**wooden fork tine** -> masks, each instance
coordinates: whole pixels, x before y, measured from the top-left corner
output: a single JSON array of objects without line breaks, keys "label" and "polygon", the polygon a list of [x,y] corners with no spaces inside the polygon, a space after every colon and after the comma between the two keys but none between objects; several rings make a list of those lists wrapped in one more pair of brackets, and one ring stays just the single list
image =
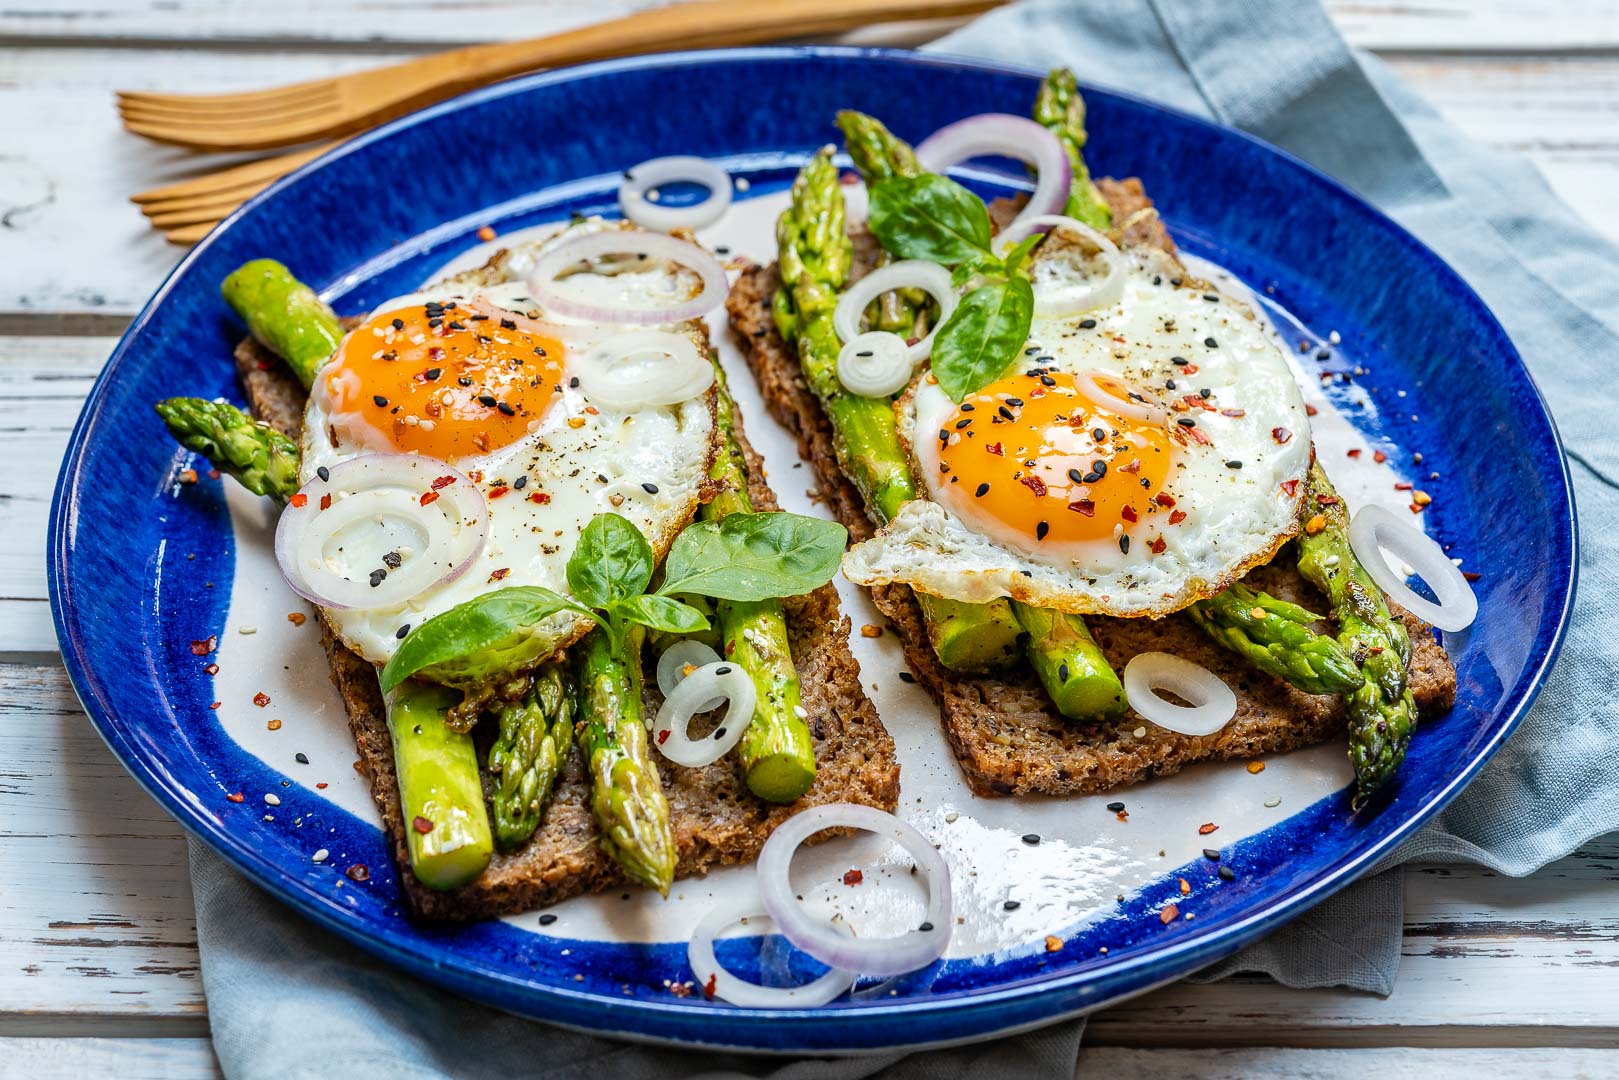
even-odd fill
[{"label": "wooden fork tine", "polygon": [[338,142],[329,142],[308,149],[261,159],[132,195],[130,201],[140,204],[158,203],[219,193],[261,181],[273,181],[336,146]]},{"label": "wooden fork tine", "polygon": [[119,104],[145,105],[191,111],[211,111],[229,112],[244,108],[261,106],[272,107],[307,97],[329,97],[332,91],[330,79],[319,79],[283,86],[251,91],[206,95],[169,94],[144,91],[116,91]]},{"label": "wooden fork tine", "polygon": [[218,220],[177,227],[165,233],[165,239],[170,243],[182,246],[188,246],[197,243],[211,231],[214,226],[218,224]]}]

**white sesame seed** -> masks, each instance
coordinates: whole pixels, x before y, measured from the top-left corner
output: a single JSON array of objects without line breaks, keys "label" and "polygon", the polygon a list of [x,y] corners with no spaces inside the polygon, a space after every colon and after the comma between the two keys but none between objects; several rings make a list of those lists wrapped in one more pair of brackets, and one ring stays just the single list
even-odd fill
[{"label": "white sesame seed", "polygon": [[1282,799],[1278,796],[1274,796],[1265,800],[1264,806],[1268,808],[1274,808],[1280,805]]},{"label": "white sesame seed", "polygon": [[747,192],[751,187],[750,181],[745,177],[737,177],[735,181],[735,189],[741,192]]},{"label": "white sesame seed", "polygon": [[1135,728],[1133,734],[1135,738],[1144,738],[1147,733],[1145,726]]},{"label": "white sesame seed", "polygon": [[800,705],[795,705],[793,710],[795,715],[800,719],[808,719],[808,712]]},{"label": "white sesame seed", "polygon": [[256,633],[256,627],[250,626],[243,626],[238,628],[238,634],[245,636],[249,636]]},{"label": "white sesame seed", "polygon": [[266,793],[264,796],[264,801],[267,805],[274,806],[279,806],[281,802],[280,797],[273,793]]},{"label": "white sesame seed", "polygon": [[959,812],[951,811],[946,814],[944,818],[946,823],[954,823],[959,817]]},{"label": "white sesame seed", "polygon": [[326,861],[330,855],[329,850],[325,848],[320,848],[312,857],[312,861],[318,864]]},{"label": "white sesame seed", "polygon": [[1341,343],[1341,336],[1339,332],[1334,330],[1329,333],[1328,340],[1330,344],[1337,345]]}]

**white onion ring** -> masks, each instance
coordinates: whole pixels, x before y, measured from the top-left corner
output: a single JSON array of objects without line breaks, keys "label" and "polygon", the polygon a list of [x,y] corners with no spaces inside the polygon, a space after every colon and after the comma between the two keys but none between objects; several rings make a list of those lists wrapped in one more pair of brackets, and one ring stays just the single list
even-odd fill
[{"label": "white onion ring", "polygon": [[[717,905],[697,924],[688,947],[688,963],[699,986],[712,986],[715,996],[742,1007],[790,1007],[817,1006],[827,1004],[849,990],[857,978],[854,973],[833,968],[814,980],[799,987],[773,988],[746,981],[732,974],[719,965],[713,945],[720,931],[756,915],[767,917],[755,894]],[[847,935],[853,933],[844,925],[841,930]]]},{"label": "white onion ring", "polygon": [[[1140,653],[1129,661],[1123,674],[1123,682],[1129,706],[1146,719],[1164,729],[1187,736],[1205,736],[1221,731],[1235,715],[1237,700],[1233,690],[1209,670],[1189,660],[1163,652]],[[1154,693],[1156,689],[1167,690],[1195,705],[1191,708],[1174,704]]]},{"label": "white onion ring", "polygon": [[[674,643],[664,650],[659,658],[656,669],[656,680],[661,693],[667,698],[687,676],[684,669],[689,666],[696,669],[718,662],[721,658],[714,649],[700,641],[693,639],[683,639]],[[717,707],[725,700],[723,696],[717,696],[695,708],[697,712],[705,712]]]},{"label": "white onion ring", "polygon": [[858,335],[843,346],[837,359],[837,376],[844,388],[854,394],[866,397],[885,398],[898,392],[909,383],[914,369],[909,357],[909,348],[899,335],[885,331],[870,331]]},{"label": "white onion ring", "polygon": [[[1105,371],[1090,368],[1074,375],[1076,389],[1096,405],[1125,417],[1139,420],[1161,426],[1168,425],[1169,409],[1156,396],[1138,388],[1133,388],[1117,376]],[[1099,375],[1125,385],[1127,393],[1134,393],[1146,399],[1143,403],[1132,399],[1122,399],[1111,393],[1096,381]]]},{"label": "white onion ring", "polygon": [[[915,827],[891,814],[861,804],[843,803],[817,806],[797,814],[777,828],[764,845],[756,864],[761,901],[785,937],[802,951],[833,968],[875,976],[896,976],[928,966],[944,954],[954,925],[949,869],[942,856]],[[899,937],[875,939],[843,939],[810,916],[799,902],[790,882],[791,859],[798,848],[813,835],[828,828],[850,828],[868,831],[900,844],[912,856],[928,887],[929,899],[925,921],[933,928],[925,932],[909,932]]]},{"label": "white onion ring", "polygon": [[834,328],[842,342],[850,342],[861,335],[860,323],[866,307],[881,294],[897,289],[914,287],[924,290],[938,302],[940,311],[927,336],[908,347],[907,356],[913,368],[927,358],[939,326],[946,321],[957,305],[958,298],[952,284],[950,271],[937,264],[923,260],[902,260],[873,271],[849,287],[840,299],[834,311]]},{"label": "white onion ring", "polygon": [[[618,192],[620,208],[626,217],[641,227],[667,233],[676,228],[701,229],[720,219],[729,207],[732,199],[732,181],[730,175],[708,160],[693,156],[676,155],[657,158],[642,162],[628,170]],[[701,202],[690,206],[668,207],[647,199],[646,192],[660,185],[680,181],[691,182],[707,188],[710,194]]]},{"label": "white onion ring", "polygon": [[592,347],[568,369],[580,380],[580,389],[593,404],[626,412],[648,407],[675,405],[705,393],[714,382],[714,368],[687,335],[667,331],[643,330],[610,337]]},{"label": "white onion ring", "polygon": [[998,234],[995,241],[996,252],[1002,253],[1029,232],[1042,226],[1076,232],[1099,248],[1108,270],[1101,282],[1091,287],[1053,289],[1037,285],[1035,291],[1035,315],[1039,317],[1058,318],[1112,305],[1122,298],[1126,275],[1125,259],[1117,245],[1107,235],[1076,219],[1059,214],[1044,214],[1025,217],[1021,215]]},{"label": "white onion ring", "polygon": [[[482,491],[462,473],[444,461],[419,455],[377,454],[354,458],[330,467],[326,481],[316,478],[304,486],[281,514],[276,531],[276,556],[284,577],[297,594],[323,607],[372,609],[398,606],[439,583],[454,580],[479,557],[487,535],[487,504]],[[336,539],[348,548],[366,537],[353,537],[354,526],[373,520],[369,549],[350,555],[329,550]],[[421,549],[399,542],[400,534],[413,532],[422,539]],[[403,556],[400,567],[385,567],[382,556],[397,552]],[[375,587],[369,583],[373,572],[379,569],[387,571]],[[420,499],[431,490],[437,496],[424,506]],[[320,507],[325,496],[332,498],[328,509]],[[451,481],[434,489],[435,482],[447,477]]]},{"label": "white onion ring", "polygon": [[[613,229],[581,235],[555,247],[537,260],[528,278],[529,291],[549,314],[583,322],[651,325],[680,322],[701,317],[723,302],[729,288],[723,266],[710,253],[695,245],[664,234],[640,230]],[[571,298],[556,288],[557,275],[580,262],[615,254],[631,254],[666,260],[690,268],[700,276],[703,285],[697,297],[663,308],[605,307]]]},{"label": "white onion ring", "polygon": [[[1355,513],[1349,526],[1349,541],[1355,556],[1380,588],[1394,601],[1428,623],[1444,631],[1455,633],[1466,629],[1477,617],[1478,601],[1469,583],[1434,540],[1380,506],[1366,505]],[[1440,600],[1437,604],[1417,594],[1389,565],[1381,552],[1385,546],[1412,567],[1416,575],[1426,582]]]},{"label": "white onion ring", "polygon": [[[665,698],[654,724],[653,742],[664,756],[677,764],[694,768],[708,765],[722,757],[735,746],[752,720],[757,693],[750,676],[736,662],[719,660],[700,667],[678,683]],[[694,741],[689,737],[688,726],[694,715],[708,709],[716,697],[729,702],[726,712],[710,736]]]},{"label": "white onion ring", "polygon": [[943,173],[951,167],[976,156],[995,155],[1009,157],[1033,166],[1037,172],[1036,187],[1025,207],[1013,220],[1013,226],[1039,216],[1058,214],[1066,205],[1072,183],[1072,165],[1062,144],[1053,132],[1032,120],[1008,114],[989,113],[973,116],[941,128],[916,147],[917,160],[929,171]]}]

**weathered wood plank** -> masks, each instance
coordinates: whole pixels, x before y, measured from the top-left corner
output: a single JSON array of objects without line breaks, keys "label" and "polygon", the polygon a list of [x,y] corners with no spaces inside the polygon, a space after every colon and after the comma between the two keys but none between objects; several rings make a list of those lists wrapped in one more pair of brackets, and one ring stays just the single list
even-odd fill
[{"label": "weathered wood plank", "polygon": [[216,1080],[221,1074],[208,1038],[64,1038],[14,1037],[0,1039],[0,1060],[4,1060],[7,1074],[37,1080],[73,1080],[93,1076],[114,1076],[122,1080]]}]

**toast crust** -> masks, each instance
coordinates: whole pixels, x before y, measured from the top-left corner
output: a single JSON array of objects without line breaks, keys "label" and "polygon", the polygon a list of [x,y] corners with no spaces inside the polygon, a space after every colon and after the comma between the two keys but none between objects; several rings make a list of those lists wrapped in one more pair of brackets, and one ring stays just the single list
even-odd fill
[{"label": "toast crust", "polygon": [[[1177,735],[1149,723],[1132,711],[1113,721],[1079,724],[1058,714],[1028,666],[993,675],[962,675],[943,668],[932,651],[915,597],[907,586],[887,583],[867,590],[901,639],[908,665],[938,705],[944,732],[973,791],[980,795],[1087,795],[1173,773],[1199,761],[1251,757],[1309,746],[1344,732],[1343,701],[1332,695],[1310,695],[1252,668],[1216,645],[1183,613],[1159,619],[1090,617],[1086,620],[1108,660],[1118,671],[1140,651],[1168,651],[1198,663],[1221,676],[1238,696],[1236,718],[1217,734],[1199,737]],[[801,455],[813,466],[826,506],[858,542],[875,532],[861,496],[838,467],[831,425],[801,375],[796,356],[776,333],[770,305],[778,280],[774,264],[749,268],[734,287],[727,304],[731,325],[773,417],[795,435]],[[1454,667],[1426,624],[1397,608],[1414,642],[1409,682],[1421,714],[1430,715],[1450,708],[1457,688]],[[1173,254],[1174,246],[1137,179],[1097,181],[1124,228],[1121,244],[1151,243]],[[1249,576],[1256,586],[1317,611],[1325,602],[1292,567],[1273,564],[1256,568]],[[856,236],[856,267],[870,266],[874,247],[868,236]],[[1004,221],[1016,207],[996,205],[991,213]]]}]

